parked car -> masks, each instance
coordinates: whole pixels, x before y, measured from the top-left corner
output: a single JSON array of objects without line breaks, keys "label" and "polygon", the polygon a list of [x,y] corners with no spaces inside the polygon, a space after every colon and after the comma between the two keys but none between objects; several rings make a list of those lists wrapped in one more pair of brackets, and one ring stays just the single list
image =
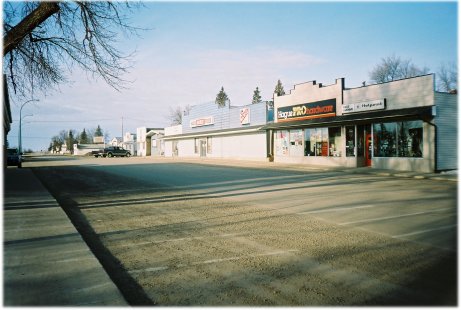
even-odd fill
[{"label": "parked car", "polygon": [[22,160],[23,162],[22,156],[18,151],[18,149],[14,148],[8,148],[7,151],[7,166],[16,166],[20,168],[22,167]]},{"label": "parked car", "polygon": [[113,157],[118,156],[125,157],[130,157],[131,155],[130,151],[126,150],[121,147],[113,146],[109,146],[111,147],[104,148],[103,152],[99,154],[101,155],[99,156],[108,157]]}]

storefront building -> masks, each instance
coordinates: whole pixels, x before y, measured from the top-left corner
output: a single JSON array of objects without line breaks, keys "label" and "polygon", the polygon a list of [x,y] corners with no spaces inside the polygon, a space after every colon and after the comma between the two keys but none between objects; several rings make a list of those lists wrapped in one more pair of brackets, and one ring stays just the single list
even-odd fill
[{"label": "storefront building", "polygon": [[200,157],[223,158],[259,160],[267,160],[267,132],[263,128],[267,122],[267,106],[265,102],[243,106],[228,106],[220,107],[213,102],[192,106],[189,111],[183,115],[182,125],[174,126],[165,128],[165,157]]},{"label": "storefront building", "polygon": [[160,156],[164,155],[164,143],[163,139],[164,133],[164,128],[155,128],[139,127],[135,136],[136,138],[136,156]]},{"label": "storefront building", "polygon": [[325,86],[314,81],[296,85],[289,94],[281,96],[274,95],[274,123],[265,126],[269,133],[269,151],[275,162],[280,162],[328,166],[359,167],[369,166],[377,168],[428,172],[444,170],[457,169],[457,94],[452,94],[435,92],[433,74],[390,82],[348,89],[344,88],[344,79],[337,79],[334,84]]}]

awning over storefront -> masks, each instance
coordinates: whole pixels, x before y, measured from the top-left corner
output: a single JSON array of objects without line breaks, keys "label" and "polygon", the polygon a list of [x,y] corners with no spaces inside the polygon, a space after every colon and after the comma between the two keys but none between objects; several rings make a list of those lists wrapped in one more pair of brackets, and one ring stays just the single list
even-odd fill
[{"label": "awning over storefront", "polygon": [[417,119],[430,120],[433,116],[432,112],[433,110],[433,106],[427,106],[423,107],[409,108],[404,109],[380,111],[374,112],[360,113],[344,115],[332,117],[312,119],[301,121],[266,124],[262,129],[284,129],[304,127],[323,126],[345,125],[356,124],[362,124],[384,122],[394,120]]},{"label": "awning over storefront", "polygon": [[188,138],[195,138],[211,136],[218,136],[233,135],[246,134],[260,132],[264,132],[265,128],[261,125],[251,126],[238,128],[222,129],[220,130],[204,131],[189,133],[177,135],[165,136],[163,140],[174,140]]}]

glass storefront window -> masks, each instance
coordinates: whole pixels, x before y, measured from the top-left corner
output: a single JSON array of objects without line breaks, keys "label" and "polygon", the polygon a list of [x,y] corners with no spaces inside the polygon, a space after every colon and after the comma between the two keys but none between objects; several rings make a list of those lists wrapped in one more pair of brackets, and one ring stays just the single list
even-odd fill
[{"label": "glass storefront window", "polygon": [[212,137],[207,137],[207,153],[210,154],[212,153]]},{"label": "glass storefront window", "polygon": [[194,153],[197,154],[198,154],[199,150],[199,140],[198,138],[194,138]]},{"label": "glass storefront window", "polygon": [[301,129],[297,129],[295,130],[290,130],[290,155],[293,156],[303,156],[303,130]]},{"label": "glass storefront window", "polygon": [[355,155],[355,126],[346,126],[346,156],[349,157],[354,157]]},{"label": "glass storefront window", "polygon": [[358,127],[357,125],[357,157],[364,157],[365,143],[364,144],[365,139],[364,136],[365,132],[365,128],[363,125],[359,125]]},{"label": "glass storefront window", "polygon": [[396,123],[379,123],[377,124],[373,124],[373,129],[375,141],[374,142],[374,157],[397,157],[397,150],[396,127],[397,129]]},{"label": "glass storefront window", "polygon": [[288,131],[286,130],[276,131],[275,144],[276,149],[275,151],[277,156],[286,156],[290,153],[288,153],[289,141]]},{"label": "glass storefront window", "polygon": [[305,136],[304,153],[305,156],[328,156],[328,128],[310,128],[305,129],[304,138]]},{"label": "glass storefront window", "polygon": [[305,129],[305,135],[304,154],[306,156],[315,156],[316,137],[315,133],[315,129],[307,128],[309,129]]},{"label": "glass storefront window", "polygon": [[422,127],[422,121],[409,121],[405,122],[401,122],[397,124],[398,140],[398,157],[422,157],[422,149],[423,144],[422,139],[423,134]]},{"label": "glass storefront window", "polygon": [[318,136],[317,137],[317,156],[328,156],[328,128],[318,128],[317,131]]},{"label": "glass storefront window", "polygon": [[374,157],[422,157],[423,145],[423,136],[422,121],[404,121],[406,122],[390,123],[385,123],[373,124],[374,138]]},{"label": "glass storefront window", "polygon": [[333,128],[328,128],[329,142],[329,156],[340,157],[341,157],[343,143],[341,135],[341,127],[331,127]]}]

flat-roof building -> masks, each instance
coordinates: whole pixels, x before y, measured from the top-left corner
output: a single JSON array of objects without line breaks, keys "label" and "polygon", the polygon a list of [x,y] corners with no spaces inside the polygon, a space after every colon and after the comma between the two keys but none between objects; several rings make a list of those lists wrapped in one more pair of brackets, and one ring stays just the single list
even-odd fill
[{"label": "flat-roof building", "polygon": [[273,124],[267,124],[266,129],[273,132],[274,138],[271,147],[273,151],[274,161],[314,165],[357,167],[369,166],[377,168],[429,172],[441,170],[457,169],[457,94],[435,92],[434,75],[430,74],[391,82],[348,89],[344,88],[344,79],[337,79],[335,84],[325,86],[314,81],[296,85],[289,94],[282,96],[274,95],[274,104],[275,120]]}]

